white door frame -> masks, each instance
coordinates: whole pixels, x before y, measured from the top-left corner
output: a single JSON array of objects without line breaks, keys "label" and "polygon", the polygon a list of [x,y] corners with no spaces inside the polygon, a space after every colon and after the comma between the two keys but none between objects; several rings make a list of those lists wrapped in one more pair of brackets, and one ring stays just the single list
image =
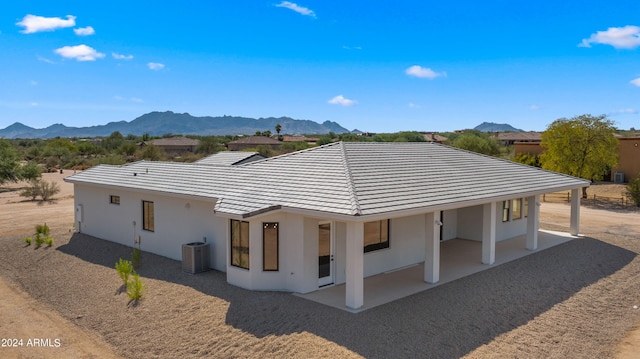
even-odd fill
[{"label": "white door frame", "polygon": [[[329,275],[318,279],[318,286],[322,287],[334,284],[335,282],[335,263],[334,259],[335,255],[335,223],[331,221],[320,221],[318,224],[318,232],[320,225],[328,224],[330,226],[329,257]],[[320,276],[320,251],[319,244],[320,236],[318,236],[318,272]]]}]

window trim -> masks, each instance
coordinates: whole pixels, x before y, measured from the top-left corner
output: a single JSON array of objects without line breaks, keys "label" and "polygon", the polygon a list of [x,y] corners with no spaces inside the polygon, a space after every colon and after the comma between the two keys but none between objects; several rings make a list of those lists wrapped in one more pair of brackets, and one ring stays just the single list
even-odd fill
[{"label": "window trim", "polygon": [[[367,222],[364,223],[363,226],[368,223],[372,223],[379,222],[379,233],[380,237],[381,237],[382,231],[381,233],[382,221],[386,221],[387,225],[386,227],[387,231],[386,236],[386,241],[382,242],[380,238],[379,242],[363,246],[363,253],[368,253],[390,248],[390,219],[383,219],[383,220]],[[363,237],[365,232],[363,231]],[[364,237],[363,242],[364,244]]]},{"label": "window trim", "polygon": [[[154,202],[152,201],[142,200],[142,229],[151,232],[155,232],[155,215]],[[150,213],[148,213],[150,208]]]},{"label": "window trim", "polygon": [[[230,252],[230,261],[231,266],[247,270],[250,270],[250,227],[249,222],[245,221],[230,219]],[[234,258],[234,222],[239,222],[240,236],[242,235],[242,231],[243,223],[246,223],[247,231],[246,236],[247,234],[247,262],[246,266],[242,266],[242,256],[239,256],[239,263],[237,264],[235,263]],[[239,240],[241,243],[242,238],[239,236]],[[240,242],[238,246],[238,248],[241,248]]]},{"label": "window trim", "polygon": [[110,195],[110,204],[119,205],[120,205],[120,196],[118,195]]},{"label": "window trim", "polygon": [[[262,250],[263,258],[263,271],[270,272],[279,272],[279,222],[263,222]],[[275,241],[275,265],[276,263],[275,269],[266,269],[266,249],[267,245],[266,238],[266,231],[270,225],[275,226]]]},{"label": "window trim", "polygon": [[510,203],[512,201],[508,200],[504,200],[506,201],[503,201],[502,218],[502,222],[509,222],[511,218],[510,217],[511,208]]},{"label": "window trim", "polygon": [[[523,203],[522,198],[512,199],[512,220],[518,220],[523,218],[523,211],[522,207]],[[519,207],[515,204],[519,202]],[[517,208],[519,208],[519,210],[517,213]]]}]

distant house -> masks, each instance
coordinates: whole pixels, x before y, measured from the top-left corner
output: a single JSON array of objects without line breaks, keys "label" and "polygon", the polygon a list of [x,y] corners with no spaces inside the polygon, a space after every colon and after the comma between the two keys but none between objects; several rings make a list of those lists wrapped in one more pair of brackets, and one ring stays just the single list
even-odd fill
[{"label": "distant house", "polygon": [[[618,137],[618,166],[611,171],[610,181],[618,183],[623,183],[636,178],[640,178],[640,136],[632,137]],[[532,140],[527,142],[514,142],[514,155],[523,154],[539,155],[544,152],[544,148],[540,145],[541,141]]]},{"label": "distant house", "polygon": [[266,146],[270,148],[275,150],[279,149],[282,143],[275,139],[269,137],[263,136],[247,136],[234,141],[227,143],[227,147],[229,151],[240,151],[248,149],[254,149],[260,146]]},{"label": "distant house", "polygon": [[530,131],[532,132],[502,132],[495,134],[494,138],[495,137],[504,145],[512,145],[518,142],[541,142],[541,132],[536,132]]},{"label": "distant house", "polygon": [[194,163],[209,165],[232,166],[239,165],[259,160],[266,158],[266,157],[256,152],[223,151],[203,158]]},{"label": "distant house", "polygon": [[316,145],[316,144],[319,139],[318,137],[308,137],[300,135],[287,135],[283,136],[282,142],[304,142],[308,144],[309,145]]},{"label": "distant house", "polygon": [[425,141],[443,144],[448,140],[448,138],[434,133],[435,132],[422,132],[423,138],[424,136]]},{"label": "distant house", "polygon": [[196,139],[192,139],[185,137],[172,137],[170,138],[164,138],[147,141],[140,143],[140,146],[143,147],[150,144],[159,148],[170,154],[181,154],[189,152],[191,153],[195,153],[196,149],[200,142],[200,141]]},{"label": "distant house", "polygon": [[225,272],[228,283],[251,290],[270,290],[308,293],[339,284],[345,284],[345,307],[353,309],[362,308],[367,293],[364,278],[422,263],[425,270],[418,280],[434,284],[440,280],[440,255],[441,241],[457,238],[480,243],[482,249],[472,261],[492,265],[500,254],[495,243],[523,235],[527,240],[521,245],[530,250],[538,249],[539,195],[550,192],[571,190],[570,231],[575,236],[579,232],[580,188],[590,185],[588,181],[433,143],[412,143],[338,142],[244,164],[214,167],[205,164],[143,161],[120,166],[100,165],[66,178],[74,187],[75,231],[130,246],[138,242],[143,250],[178,260],[182,258],[182,245],[196,241],[206,242],[210,246],[209,263],[212,268]]}]

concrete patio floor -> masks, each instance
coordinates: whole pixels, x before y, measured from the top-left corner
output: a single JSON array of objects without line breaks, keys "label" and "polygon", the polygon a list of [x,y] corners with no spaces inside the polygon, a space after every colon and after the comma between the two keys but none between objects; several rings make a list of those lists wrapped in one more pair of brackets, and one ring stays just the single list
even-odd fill
[{"label": "concrete patio floor", "polygon": [[496,243],[495,263],[491,265],[482,264],[482,243],[477,241],[454,239],[441,242],[440,281],[434,284],[424,282],[424,263],[422,263],[373,276],[364,279],[364,305],[358,309],[352,309],[345,306],[345,285],[342,284],[323,288],[311,293],[294,295],[329,306],[354,313],[361,312],[452,281],[546,249],[569,241],[579,237],[572,236],[568,233],[540,230],[538,234],[538,249],[534,251],[526,250],[526,235],[517,237]]}]

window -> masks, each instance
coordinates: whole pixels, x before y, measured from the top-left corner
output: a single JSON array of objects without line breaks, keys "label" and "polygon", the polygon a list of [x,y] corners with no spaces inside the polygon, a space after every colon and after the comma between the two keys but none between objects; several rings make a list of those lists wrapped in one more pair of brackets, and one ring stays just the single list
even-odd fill
[{"label": "window", "polygon": [[369,222],[364,223],[364,251],[365,253],[382,249],[389,248],[389,219],[384,220]]},{"label": "window", "polygon": [[524,213],[524,217],[527,218],[528,216],[528,205],[529,201],[528,203],[528,198],[524,198],[524,208],[523,206]]},{"label": "window", "polygon": [[522,200],[520,197],[519,199],[515,199],[512,201],[513,205],[512,212],[512,219],[514,220],[521,219],[522,217]]},{"label": "window", "polygon": [[279,240],[278,223],[263,223],[263,271],[278,271],[279,259],[278,255],[279,247]]},{"label": "window", "polygon": [[249,222],[235,220],[231,220],[231,265],[249,270]]},{"label": "window", "polygon": [[143,201],[143,230],[145,230],[153,232],[154,230],[154,202],[148,201]]},{"label": "window", "polygon": [[110,203],[113,204],[120,205],[120,196],[110,195]]},{"label": "window", "polygon": [[510,201],[506,200],[508,201],[503,201],[503,209],[502,220],[503,222],[507,222],[509,221],[510,211]]}]

